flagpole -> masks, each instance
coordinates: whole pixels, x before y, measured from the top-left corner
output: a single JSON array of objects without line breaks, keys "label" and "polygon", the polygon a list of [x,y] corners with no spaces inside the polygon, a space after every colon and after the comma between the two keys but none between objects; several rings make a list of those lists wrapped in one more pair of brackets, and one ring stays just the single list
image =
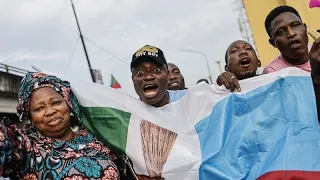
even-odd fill
[{"label": "flagpole", "polygon": [[83,37],[80,27],[77,16],[73,2],[73,0],[69,0],[71,1],[71,3],[75,17],[77,25],[80,35],[80,39],[81,39],[84,51],[87,61],[89,68],[89,69],[91,76],[93,82],[96,82],[95,79],[92,68],[91,69],[91,65],[87,51]]}]

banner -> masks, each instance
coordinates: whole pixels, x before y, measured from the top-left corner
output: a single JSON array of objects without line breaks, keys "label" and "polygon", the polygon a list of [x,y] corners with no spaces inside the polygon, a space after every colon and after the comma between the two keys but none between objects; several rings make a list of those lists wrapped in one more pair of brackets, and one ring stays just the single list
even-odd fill
[{"label": "banner", "polygon": [[84,123],[97,137],[118,153],[126,153],[131,159],[137,174],[153,177],[162,177],[169,180],[224,179],[232,180],[239,179],[288,179],[294,177],[299,177],[307,179],[320,179],[320,146],[315,97],[311,77],[308,73],[296,68],[288,68],[281,71],[240,81],[242,92],[238,93],[231,93],[223,88],[216,85],[199,84],[188,92],[181,100],[160,108],[154,108],[127,94],[120,90],[111,88],[103,85],[69,80],[82,108]]}]

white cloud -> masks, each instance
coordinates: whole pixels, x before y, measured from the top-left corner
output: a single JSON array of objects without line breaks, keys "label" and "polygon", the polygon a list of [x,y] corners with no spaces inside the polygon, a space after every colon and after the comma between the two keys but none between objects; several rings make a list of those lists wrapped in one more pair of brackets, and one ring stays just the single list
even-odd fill
[{"label": "white cloud", "polygon": [[[179,65],[185,77],[188,86],[192,87],[199,78],[208,76],[204,59],[201,55],[181,52],[180,49],[190,49],[202,51],[207,54],[214,77],[220,73],[215,61],[219,60],[224,61],[224,51],[231,41],[241,38],[236,20],[236,13],[232,12],[229,0],[177,0],[173,1],[167,0],[158,1],[152,0],[74,0],[81,27],[85,36],[108,51],[104,52],[91,42],[86,41],[89,55],[93,68],[101,69],[106,85],[110,80],[111,72],[123,86],[126,92],[134,93],[131,81],[129,66],[132,54],[143,45],[148,44],[158,46],[163,50],[168,61]],[[0,1],[0,32],[2,36],[0,40],[0,61],[20,67],[29,69],[32,63],[40,68],[59,73],[63,73],[68,64],[70,64],[66,75],[83,77],[84,80],[91,80],[81,43],[78,39],[78,32],[69,0],[17,0],[13,1]],[[71,55],[76,46],[76,51],[71,59]],[[118,58],[126,62],[119,61]]]}]

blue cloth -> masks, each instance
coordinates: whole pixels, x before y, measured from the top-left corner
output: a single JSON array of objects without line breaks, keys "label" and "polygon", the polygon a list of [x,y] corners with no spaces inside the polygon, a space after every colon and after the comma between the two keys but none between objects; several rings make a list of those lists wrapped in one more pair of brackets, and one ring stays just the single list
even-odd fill
[{"label": "blue cloth", "polygon": [[177,101],[183,97],[188,91],[187,89],[183,90],[176,90],[178,91],[168,90],[168,91],[170,98],[169,103],[173,103],[173,102]]},{"label": "blue cloth", "polygon": [[[202,157],[202,161],[199,172],[200,179],[256,179],[269,172],[290,171],[296,170],[305,171],[318,172],[320,168],[319,129],[318,129],[316,105],[314,91],[312,81],[310,77],[286,77],[241,95],[233,94],[218,102],[214,107],[210,115],[198,123],[195,128],[199,136]],[[288,172],[285,179],[290,178]],[[314,179],[319,179],[314,176]]]}]

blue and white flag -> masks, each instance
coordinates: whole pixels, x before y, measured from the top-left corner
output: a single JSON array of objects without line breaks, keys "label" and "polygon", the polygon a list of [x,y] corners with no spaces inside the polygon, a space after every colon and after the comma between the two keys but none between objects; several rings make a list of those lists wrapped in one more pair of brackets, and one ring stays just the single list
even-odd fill
[{"label": "blue and white flag", "polygon": [[241,81],[242,92],[232,93],[216,85],[200,84],[190,90],[181,100],[160,108],[154,108],[127,94],[120,90],[113,89],[102,85],[71,80],[72,87],[81,104],[84,121],[87,128],[118,153],[126,153],[133,162],[134,169],[137,174],[153,177],[162,177],[169,180],[224,179],[228,180],[245,179],[289,179],[293,177],[300,177],[306,179],[320,179],[320,146],[315,97],[312,81],[309,73],[293,68],[288,68],[278,72],[259,76]]}]

